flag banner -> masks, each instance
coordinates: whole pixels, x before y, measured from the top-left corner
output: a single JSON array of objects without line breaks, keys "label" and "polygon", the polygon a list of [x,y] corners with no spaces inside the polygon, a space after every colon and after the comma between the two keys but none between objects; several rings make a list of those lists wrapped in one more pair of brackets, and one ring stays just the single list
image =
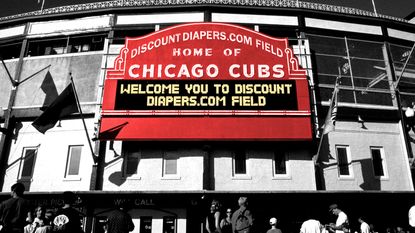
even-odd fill
[{"label": "flag banner", "polygon": [[41,90],[45,93],[45,97],[43,105],[40,109],[43,111],[45,111],[53,102],[58,96],[58,92],[52,76],[49,71],[48,71],[41,85]]},{"label": "flag banner", "polygon": [[51,104],[32,124],[38,131],[44,134],[46,131],[54,127],[58,120],[73,113],[79,112],[73,87],[73,83],[70,83],[65,89]]},{"label": "flag banner", "polygon": [[323,135],[335,130],[335,123],[337,115],[338,103],[338,92],[339,90],[338,85],[339,87],[338,80],[340,78],[337,78],[336,81],[335,89],[334,89],[332,98],[330,102],[330,105],[329,110],[326,117],[323,129]]}]

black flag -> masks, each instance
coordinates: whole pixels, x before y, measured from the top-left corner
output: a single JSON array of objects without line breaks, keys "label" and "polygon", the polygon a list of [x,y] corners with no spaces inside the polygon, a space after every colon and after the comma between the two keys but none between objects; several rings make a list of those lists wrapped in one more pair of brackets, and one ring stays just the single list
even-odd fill
[{"label": "black flag", "polygon": [[44,134],[47,130],[54,127],[58,120],[73,113],[79,112],[73,86],[72,81],[65,89],[48,107],[32,124],[38,131]]},{"label": "black flag", "polygon": [[40,109],[40,110],[45,111],[53,102],[58,96],[58,92],[52,77],[49,71],[48,71],[40,87],[45,94],[45,99],[43,105]]}]

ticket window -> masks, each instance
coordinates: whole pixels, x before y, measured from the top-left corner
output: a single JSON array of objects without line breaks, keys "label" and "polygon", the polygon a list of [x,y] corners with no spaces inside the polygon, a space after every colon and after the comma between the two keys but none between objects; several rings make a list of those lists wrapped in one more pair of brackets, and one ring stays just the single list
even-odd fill
[{"label": "ticket window", "polygon": [[163,233],[175,233],[176,231],[176,218],[172,216],[166,216],[164,217],[163,218]]},{"label": "ticket window", "polygon": [[143,216],[141,217],[140,218],[140,233],[151,233],[152,231],[152,217],[147,216]]}]

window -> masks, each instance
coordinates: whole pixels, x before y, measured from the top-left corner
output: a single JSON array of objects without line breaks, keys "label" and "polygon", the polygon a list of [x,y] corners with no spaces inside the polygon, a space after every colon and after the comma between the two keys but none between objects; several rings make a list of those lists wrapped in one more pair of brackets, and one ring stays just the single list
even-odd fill
[{"label": "window", "polygon": [[83,146],[81,145],[73,145],[69,146],[67,162],[66,168],[65,177],[69,177],[78,176],[79,174],[81,157],[82,149]]},{"label": "window", "polygon": [[246,160],[247,160],[246,154],[244,150],[236,150],[234,156],[234,175],[245,174],[247,174],[246,164]]},{"label": "window", "polygon": [[297,45],[298,45],[298,36],[296,31],[289,28],[280,27],[276,28],[271,26],[263,25],[262,24],[259,28],[259,32],[263,33],[270,36],[277,38],[287,38],[290,46]]},{"label": "window", "polygon": [[88,36],[70,37],[68,40],[68,53],[86,52],[91,51],[96,51],[103,50],[104,44],[104,35],[99,35],[95,36],[87,35]]},{"label": "window", "polygon": [[371,147],[371,153],[373,165],[374,175],[377,177],[387,177],[386,170],[386,162],[384,158],[383,148],[379,147]]},{"label": "window", "polygon": [[337,159],[337,163],[338,167],[339,177],[350,177],[352,176],[351,161],[349,154],[349,147],[347,146],[336,146]]},{"label": "window", "polygon": [[390,44],[389,50],[391,54],[394,69],[396,77],[401,77],[399,84],[399,92],[401,96],[402,104],[405,107],[411,106],[411,102],[412,103],[415,96],[414,90],[415,84],[415,57],[413,53],[406,65],[405,71],[403,68],[412,48],[411,46],[403,46],[394,44]]},{"label": "window", "polygon": [[125,175],[133,175],[137,174],[137,170],[141,155],[139,151],[134,152],[128,153],[128,154],[125,159],[126,159],[125,166]]},{"label": "window", "polygon": [[177,175],[178,173],[178,159],[179,157],[177,151],[166,151],[164,152],[163,165],[163,174],[164,176],[173,175]]},{"label": "window", "polygon": [[386,53],[387,49],[383,42],[368,41],[353,39],[346,37],[332,37],[307,34],[310,44],[310,48],[313,52],[316,70],[318,71],[316,76],[318,80],[319,89],[317,93],[322,101],[328,101],[334,88],[336,77],[341,75],[341,79],[339,97],[339,101],[345,103],[366,105],[366,104],[386,106],[393,106],[393,101],[390,89],[390,85],[392,77],[388,76],[387,70]]},{"label": "window", "polygon": [[12,42],[8,43],[0,44],[0,58],[1,56],[4,60],[16,58],[19,58],[22,44],[21,42]]},{"label": "window", "polygon": [[278,150],[280,151],[275,151],[274,154],[273,163],[274,175],[286,175],[287,173],[287,156],[285,151],[284,151]]},{"label": "window", "polygon": [[138,232],[143,233],[151,233],[152,231],[152,217],[148,216],[143,216],[141,217],[140,218],[140,231]]},{"label": "window", "polygon": [[20,164],[21,171],[20,175],[21,179],[30,179],[32,178],[34,169],[37,152],[37,148],[23,148],[23,152],[21,162],[21,166]]},{"label": "window", "polygon": [[123,164],[123,169],[122,167],[123,172],[123,176],[126,177],[137,176],[138,172],[138,168],[142,155],[142,153],[140,149],[137,145],[137,144],[126,142],[124,143],[123,144],[123,150],[122,148],[123,154],[123,159],[124,157]]},{"label": "window", "polygon": [[128,37],[141,37],[149,34],[153,32],[155,32],[155,26],[153,25],[154,26],[149,25],[148,27],[136,28],[134,30],[122,29],[116,29],[114,32],[113,44],[124,44],[125,42],[125,38]]},{"label": "window", "polygon": [[103,50],[104,44],[104,39],[106,36],[106,34],[98,34],[96,35],[89,35],[73,36],[61,37],[42,39],[38,39],[29,41],[26,56],[36,56],[49,55],[71,53],[75,53],[93,51],[98,51]]},{"label": "window", "polygon": [[176,220],[175,217],[171,216],[164,216],[163,219],[163,233],[175,233],[175,224]]}]

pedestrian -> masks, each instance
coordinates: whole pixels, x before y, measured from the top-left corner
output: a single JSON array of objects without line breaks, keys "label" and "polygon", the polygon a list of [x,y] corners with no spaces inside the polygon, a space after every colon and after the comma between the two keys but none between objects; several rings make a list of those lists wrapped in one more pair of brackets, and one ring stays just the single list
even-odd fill
[{"label": "pedestrian", "polygon": [[408,216],[409,224],[411,227],[415,227],[415,205],[411,206],[411,207],[408,212]]},{"label": "pedestrian", "polygon": [[30,205],[29,201],[22,197],[25,190],[24,184],[20,183],[16,183],[11,186],[11,198],[5,201],[0,204],[0,223],[2,227],[1,232],[14,233],[23,233],[24,228],[26,224],[26,219],[29,215],[31,218]]},{"label": "pedestrian", "polygon": [[54,213],[53,211],[49,209],[50,210],[46,210],[45,215],[45,221],[44,219],[45,225],[51,226],[52,228],[54,217]]},{"label": "pedestrian", "polygon": [[323,232],[324,227],[325,226],[321,224],[320,221],[314,219],[310,219],[303,222],[300,229],[300,233],[319,233]]},{"label": "pedestrian", "polygon": [[23,232],[26,233],[30,233],[34,232],[33,223],[34,223],[34,219],[32,218],[33,214],[34,213],[29,213],[26,219],[26,224],[28,224],[24,227]]},{"label": "pedestrian", "polygon": [[369,223],[370,231],[372,233],[378,233],[376,228],[375,227],[375,226],[372,222],[370,225]]},{"label": "pedestrian", "polygon": [[277,223],[277,219],[274,217],[272,217],[269,221],[269,223],[271,227],[267,232],[268,233],[282,233],[282,231],[280,229],[276,228]]},{"label": "pedestrian", "polygon": [[370,233],[371,231],[369,224],[364,221],[366,220],[362,217],[360,217],[359,216],[358,221],[360,224],[360,233]]},{"label": "pedestrian", "polygon": [[402,228],[404,227],[398,226],[396,228],[396,233],[405,233],[405,230]]},{"label": "pedestrian", "polygon": [[239,209],[236,210],[232,215],[231,221],[232,223],[232,232],[237,233],[250,233],[251,230],[253,226],[253,222],[254,220],[251,212],[248,208],[248,198],[246,197],[240,197],[238,200]]},{"label": "pedestrian", "polygon": [[54,225],[53,230],[54,232],[65,233],[79,233],[83,232],[81,228],[81,215],[79,211],[72,207],[76,199],[76,197],[74,193],[69,191],[65,191],[63,194],[63,198],[64,206],[57,211],[56,216],[53,221]]},{"label": "pedestrian", "polygon": [[108,214],[108,216],[106,226],[104,229],[106,229],[106,232],[111,233],[127,233],[133,231],[135,227],[131,217],[127,211],[127,207],[126,203],[123,203],[118,206],[112,211]]},{"label": "pedestrian", "polygon": [[48,224],[48,222],[45,217],[45,209],[43,206],[39,206],[35,209],[34,214],[35,212],[35,217],[32,223],[28,224],[24,229],[24,232],[27,233],[47,233],[51,232],[51,225]]},{"label": "pedestrian", "polygon": [[221,233],[221,229],[220,225],[221,215],[220,211],[221,205],[219,201],[215,200],[213,200],[210,207],[210,211],[206,218],[206,229],[208,233]]},{"label": "pedestrian", "polygon": [[226,216],[221,220],[220,225],[220,226],[222,233],[232,233],[232,224],[231,222],[232,210],[231,208],[227,208],[226,212]]},{"label": "pedestrian", "polygon": [[337,218],[336,223],[331,223],[327,226],[329,227],[329,231],[337,233],[348,233],[350,232],[349,228],[349,224],[347,215],[339,208],[337,204],[333,204],[329,206],[329,212],[337,216]]}]

